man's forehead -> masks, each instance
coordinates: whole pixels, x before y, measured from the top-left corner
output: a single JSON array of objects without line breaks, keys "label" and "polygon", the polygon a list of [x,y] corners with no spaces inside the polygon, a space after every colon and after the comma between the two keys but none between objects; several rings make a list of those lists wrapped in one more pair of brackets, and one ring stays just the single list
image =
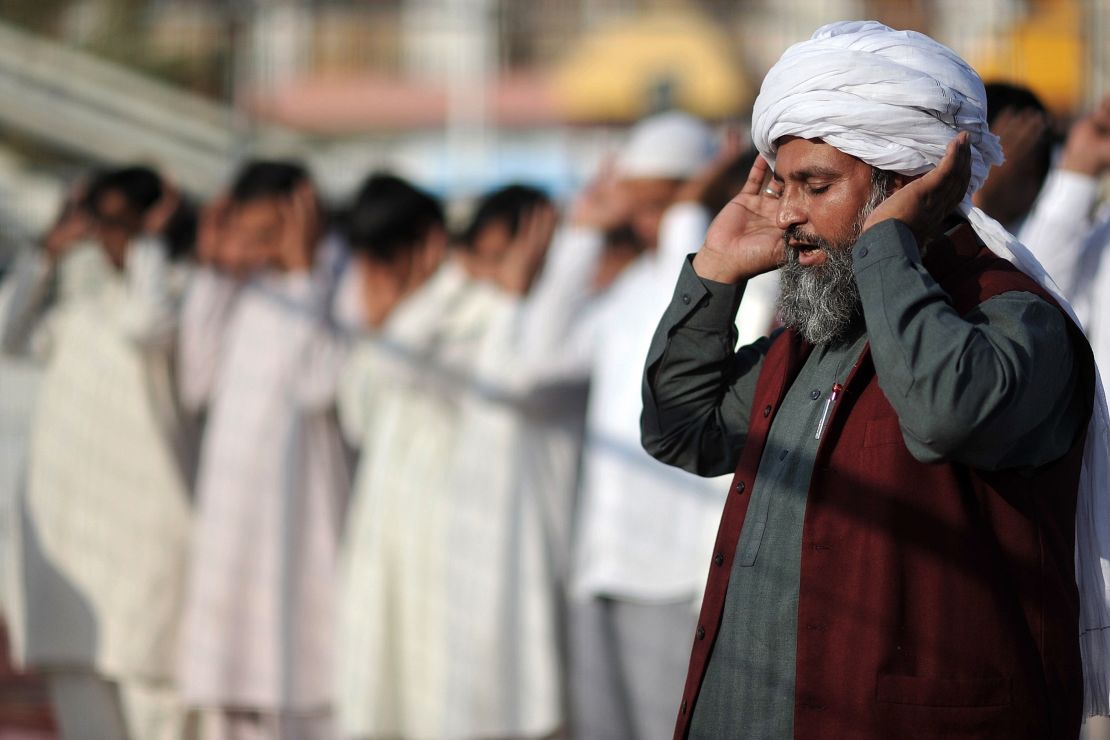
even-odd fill
[{"label": "man's forehead", "polygon": [[858,158],[843,152],[828,144],[819,138],[810,139],[794,136],[784,136],[776,141],[777,151],[774,176],[778,179],[804,179],[817,176],[842,176],[865,164]]}]

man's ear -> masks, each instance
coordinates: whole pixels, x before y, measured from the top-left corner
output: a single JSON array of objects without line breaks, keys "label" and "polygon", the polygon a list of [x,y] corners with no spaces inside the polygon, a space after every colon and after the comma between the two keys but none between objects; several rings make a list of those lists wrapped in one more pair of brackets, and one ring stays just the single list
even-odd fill
[{"label": "man's ear", "polygon": [[906,175],[895,172],[893,175],[891,182],[891,189],[888,196],[899,190],[906,185],[920,178],[923,175]]}]

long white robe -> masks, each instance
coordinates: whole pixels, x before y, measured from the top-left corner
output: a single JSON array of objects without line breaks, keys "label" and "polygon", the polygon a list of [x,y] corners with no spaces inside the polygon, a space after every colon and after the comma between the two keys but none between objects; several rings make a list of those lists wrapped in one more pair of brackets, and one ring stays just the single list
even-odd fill
[{"label": "long white robe", "polygon": [[197,513],[191,577],[186,605],[181,674],[184,699],[193,705],[271,712],[325,712],[333,702],[332,662],[337,550],[349,486],[349,468],[334,412],[336,384],[346,344],[331,322],[332,276],[326,268],[309,275],[267,273],[242,284],[209,269],[201,269],[191,285],[183,312],[180,349],[182,396],[189,408],[207,410],[197,484]]},{"label": "long white robe", "polygon": [[1065,170],[1056,170],[1050,174],[1020,233],[1020,239],[1037,257],[1071,303],[1090,342],[1104,380],[1110,375],[1110,257],[1110,204],[1098,204],[1098,182],[1096,178]]},{"label": "long white robe", "polygon": [[40,668],[90,671],[120,682],[143,681],[169,686],[174,676],[179,619],[191,512],[174,445],[174,409],[166,391],[175,314],[167,260],[160,244],[142,241],[129,247],[125,272],[114,271],[99,248],[92,245],[75,248],[60,263],[58,299],[45,317],[41,313],[49,271],[43,259],[34,254],[12,279],[27,279],[7,307],[4,340],[9,349],[37,329],[40,347],[48,359],[33,420],[26,498],[20,534],[24,590],[22,652],[28,664]]},{"label": "long white robe", "polygon": [[362,343],[346,370],[340,407],[345,429],[362,452],[345,544],[340,622],[339,725],[344,737],[439,738],[453,736],[447,684],[455,646],[449,643],[448,626],[454,609],[469,609],[471,600],[456,601],[448,587],[449,561],[457,555],[449,546],[456,500],[467,492],[453,471],[469,374],[493,312],[502,304],[494,290],[471,281],[456,262],[448,262],[417,292],[396,309],[380,333]]},{"label": "long white robe", "polygon": [[[703,242],[710,215],[698,204],[681,203],[670,206],[661,224],[658,250],[641,256],[620,275],[588,319],[591,340],[587,343],[591,382],[581,490],[577,514],[571,592],[575,600],[602,596],[646,603],[687,602],[695,606],[700,597],[726,485],[720,479],[703,479],[655,461],[640,445],[641,386],[644,363],[656,325],[672,295],[683,260]],[[760,295],[766,297],[738,316],[739,333],[761,335],[771,320],[774,275],[761,280]]]},{"label": "long white robe", "polygon": [[569,565],[570,532],[584,427],[588,369],[559,356],[595,297],[589,283],[600,244],[595,236],[570,229],[558,235],[536,286],[523,300],[503,294],[485,332],[462,400],[460,441],[452,465],[455,495],[448,539],[447,601],[458,606],[448,611],[447,636],[451,651],[446,694],[446,734],[452,737],[547,737],[564,724],[563,597]]},{"label": "long white robe", "polygon": [[[24,661],[19,651],[25,646],[21,566],[20,543],[20,514],[25,486],[31,422],[44,368],[43,359],[34,356],[17,341],[0,347],[0,461],[0,613],[10,634],[15,633],[11,643],[12,659],[17,665]],[[19,263],[26,260],[13,260],[5,280],[0,285],[0,338],[6,338],[13,301],[25,288],[16,284],[24,279],[28,266]]]}]

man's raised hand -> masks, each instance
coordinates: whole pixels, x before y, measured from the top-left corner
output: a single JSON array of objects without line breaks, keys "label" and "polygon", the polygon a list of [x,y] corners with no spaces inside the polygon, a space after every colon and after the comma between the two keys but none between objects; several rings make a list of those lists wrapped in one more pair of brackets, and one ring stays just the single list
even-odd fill
[{"label": "man's raised hand", "polygon": [[771,182],[770,166],[761,155],[756,158],[742,189],[717,215],[710,226],[703,245],[695,257],[693,267],[699,276],[722,283],[733,283],[776,269],[783,254],[782,230],[775,224],[780,202],[778,197],[765,192]]},{"label": "man's raised hand", "polygon": [[1110,168],[1110,96],[1106,96],[1093,113],[1077,121],[1070,130],[1060,164],[1060,168],[1096,177],[1100,176]]},{"label": "man's raised hand", "polygon": [[502,258],[494,274],[494,280],[506,292],[516,295],[525,295],[540,271],[553,237],[557,221],[557,214],[553,206],[547,203],[541,203],[528,208],[521,216],[516,233],[508,250]]},{"label": "man's raised hand", "polygon": [[283,226],[277,250],[277,260],[288,272],[307,272],[311,270],[316,243],[319,237],[320,219],[314,189],[310,183],[304,182],[297,186],[287,200],[281,203]]},{"label": "man's raised hand", "polygon": [[954,211],[966,194],[971,174],[971,147],[968,132],[961,132],[948,143],[945,155],[934,169],[907,183],[883,201],[865,221],[863,229],[892,218],[902,221],[911,229],[919,245],[923,245],[941,225],[946,217]]}]

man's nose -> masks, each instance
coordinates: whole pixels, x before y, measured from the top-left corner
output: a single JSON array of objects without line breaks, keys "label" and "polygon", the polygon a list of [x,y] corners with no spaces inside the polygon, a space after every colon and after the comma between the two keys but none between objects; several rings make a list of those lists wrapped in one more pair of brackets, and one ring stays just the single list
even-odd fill
[{"label": "man's nose", "polygon": [[798,201],[797,197],[790,193],[790,188],[786,188],[779,200],[779,207],[776,218],[776,223],[779,229],[785,230],[791,226],[801,224],[807,220],[805,210]]}]

